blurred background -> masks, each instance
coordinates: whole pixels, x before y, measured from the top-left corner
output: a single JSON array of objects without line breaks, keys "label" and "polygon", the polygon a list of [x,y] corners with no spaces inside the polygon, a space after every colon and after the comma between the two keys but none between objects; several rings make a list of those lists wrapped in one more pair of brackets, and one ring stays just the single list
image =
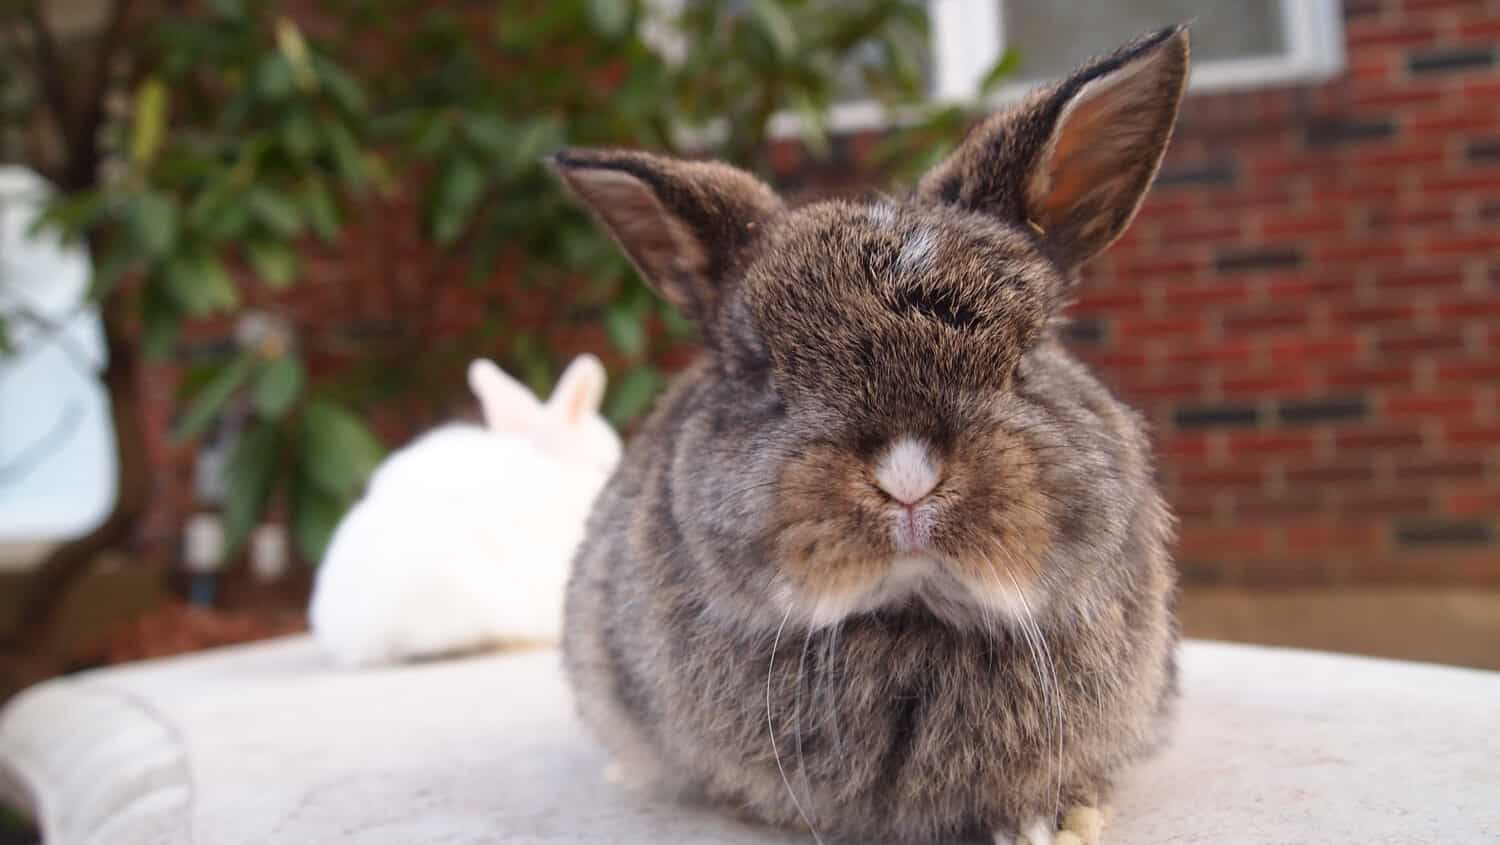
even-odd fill
[{"label": "blurred background", "polygon": [[1165,487],[1179,515],[1188,634],[1500,667],[1500,3],[1495,0],[931,0],[468,0],[435,4],[402,0],[0,0],[0,693],[63,671],[299,630],[311,574],[332,528],[386,450],[444,420],[475,415],[461,378],[468,359],[486,354],[543,391],[574,353],[596,352],[611,368],[607,416],[626,431],[692,350],[692,336],[563,196],[538,159],[564,144],[635,146],[731,159],[796,198],[902,190],[990,106],[1146,29],[1195,19],[1193,85],[1158,184],[1126,237],[1088,269],[1067,333],[1075,350],[1154,424]]}]

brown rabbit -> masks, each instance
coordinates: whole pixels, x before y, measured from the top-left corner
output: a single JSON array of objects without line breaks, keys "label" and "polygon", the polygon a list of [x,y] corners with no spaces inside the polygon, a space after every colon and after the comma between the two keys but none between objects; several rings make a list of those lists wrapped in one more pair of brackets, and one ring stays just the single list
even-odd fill
[{"label": "brown rabbit", "polygon": [[1144,425],[1059,345],[1057,326],[1081,265],[1109,245],[1131,221],[1167,146],[1187,74],[1188,33],[1177,27],[1140,39],[985,121],[902,202],[818,202],[791,209],[755,178],[723,164],[687,162],[630,151],[567,150],[554,157],[554,168],[660,292],[700,325],[707,354],[680,375],[645,424],[595,505],[568,590],[563,653],[582,715],[632,776],[663,780],[775,825],[808,826],[819,841],[1053,840],[1098,840],[1099,807],[1122,769],[1162,738],[1175,687],[1171,518],[1157,490]]}]

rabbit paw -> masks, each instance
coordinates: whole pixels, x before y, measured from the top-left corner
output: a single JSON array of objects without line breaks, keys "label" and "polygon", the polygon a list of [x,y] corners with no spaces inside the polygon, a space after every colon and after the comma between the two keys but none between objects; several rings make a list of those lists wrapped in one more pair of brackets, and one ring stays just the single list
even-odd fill
[{"label": "rabbit paw", "polygon": [[1059,829],[1053,831],[1053,826],[1047,819],[1039,817],[1026,826],[1015,836],[1005,833],[995,833],[994,838],[995,845],[1101,845],[1101,835],[1107,811],[1094,807],[1078,805],[1067,810]]}]

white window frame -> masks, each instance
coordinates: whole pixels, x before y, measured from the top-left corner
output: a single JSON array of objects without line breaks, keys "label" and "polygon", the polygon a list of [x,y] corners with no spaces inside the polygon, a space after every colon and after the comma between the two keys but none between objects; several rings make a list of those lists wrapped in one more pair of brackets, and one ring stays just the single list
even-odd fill
[{"label": "white window frame", "polygon": [[[1277,56],[1195,61],[1188,86],[1195,92],[1239,90],[1329,79],[1344,70],[1344,38],[1339,0],[1279,0],[1286,53]],[[1016,0],[930,0],[929,9],[934,62],[933,99],[941,103],[976,103],[982,79],[1005,51],[1002,3]],[[873,100],[834,104],[829,115],[829,128],[836,133],[884,128],[906,122],[904,115],[893,114]],[[799,115],[782,114],[773,119],[772,134],[782,137],[802,135],[803,126]],[[992,105],[1014,99],[1031,89],[1040,80],[1024,80],[1003,85],[992,98]]]}]

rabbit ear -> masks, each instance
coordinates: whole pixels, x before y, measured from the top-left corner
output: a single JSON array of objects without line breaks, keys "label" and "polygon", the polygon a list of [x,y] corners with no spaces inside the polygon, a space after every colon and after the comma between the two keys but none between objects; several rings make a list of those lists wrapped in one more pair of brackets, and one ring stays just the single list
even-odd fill
[{"label": "rabbit ear", "polygon": [[585,354],[575,358],[563,373],[547,402],[548,412],[570,425],[576,425],[600,409],[605,390],[607,376],[604,366],[595,356]]},{"label": "rabbit ear", "polygon": [[721,300],[721,287],[758,233],[758,226],[782,205],[775,192],[749,174],[724,164],[688,161],[623,150],[566,149],[551,157],[551,167],[619,244],[651,286],[700,325],[710,320]]},{"label": "rabbit ear", "polygon": [[510,432],[527,428],[535,424],[542,416],[542,406],[536,396],[525,386],[507,374],[493,362],[486,359],[476,359],[471,363],[468,373],[469,386],[480,402],[487,426],[494,431]]},{"label": "rabbit ear", "polygon": [[960,206],[996,216],[1014,225],[1029,225],[1057,261],[1071,270],[1106,248],[1129,224],[1156,173],[1169,140],[1188,73],[1188,32],[1175,26],[1149,35],[1084,66],[1070,77],[1012,109],[994,115],[978,125],[951,156],[922,178],[917,195],[924,200]]}]

